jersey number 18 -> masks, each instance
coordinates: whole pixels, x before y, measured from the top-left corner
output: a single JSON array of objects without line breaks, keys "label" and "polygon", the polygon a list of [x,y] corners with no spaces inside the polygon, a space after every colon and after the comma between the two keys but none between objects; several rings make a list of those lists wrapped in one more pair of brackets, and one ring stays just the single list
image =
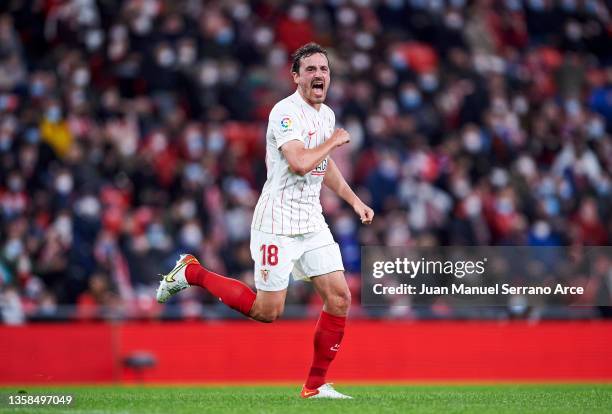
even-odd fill
[{"label": "jersey number 18", "polygon": [[260,250],[262,253],[262,265],[265,266],[265,265],[274,266],[278,264],[278,247],[275,245],[268,245],[262,244]]}]

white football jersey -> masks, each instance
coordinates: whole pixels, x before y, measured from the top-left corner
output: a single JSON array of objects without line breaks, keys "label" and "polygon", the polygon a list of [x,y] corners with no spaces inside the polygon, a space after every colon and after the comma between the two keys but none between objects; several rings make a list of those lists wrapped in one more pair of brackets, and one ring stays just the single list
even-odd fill
[{"label": "white football jersey", "polygon": [[300,140],[306,148],[313,148],[323,143],[333,132],[335,124],[335,115],[329,107],[322,103],[318,111],[307,103],[296,90],[294,94],[278,102],[270,113],[266,136],[266,156],[267,178],[255,209],[251,227],[263,232],[284,235],[294,235],[314,232],[327,227],[320,202],[320,192],[324,176],[327,169],[328,159],[324,159],[317,167],[302,177],[290,171],[289,165],[280,148],[285,143],[292,140]]}]

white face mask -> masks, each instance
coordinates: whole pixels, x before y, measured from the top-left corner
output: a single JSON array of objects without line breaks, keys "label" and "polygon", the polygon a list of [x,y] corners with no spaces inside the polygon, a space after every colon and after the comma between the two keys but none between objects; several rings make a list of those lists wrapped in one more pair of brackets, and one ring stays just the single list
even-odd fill
[{"label": "white face mask", "polygon": [[455,196],[459,197],[457,198],[462,198],[466,197],[469,193],[471,188],[469,183],[466,179],[462,178],[453,181],[452,186],[452,190]]},{"label": "white face mask", "polygon": [[528,156],[522,156],[517,160],[516,167],[519,173],[525,177],[529,178],[534,176],[536,173],[536,167],[533,159]]},{"label": "white face mask", "polygon": [[203,136],[198,130],[194,130],[189,132],[186,136],[186,143],[189,154],[193,157],[201,156],[204,150],[204,141]]},{"label": "white face mask", "polygon": [[268,62],[270,66],[278,68],[283,66],[287,60],[287,55],[283,48],[274,48],[269,51],[268,57]]},{"label": "white face mask", "polygon": [[199,248],[203,238],[200,228],[194,223],[189,223],[182,227],[181,234],[181,240],[185,246],[192,248]]},{"label": "white face mask", "polygon": [[85,41],[88,51],[94,51],[99,49],[102,44],[104,40],[104,35],[102,31],[98,30],[91,30],[86,33]]},{"label": "white face mask", "polygon": [[348,216],[343,216],[337,219],[334,226],[336,232],[340,235],[350,235],[354,233],[356,228],[355,224],[352,218]]},{"label": "white face mask", "polygon": [[208,135],[207,146],[207,150],[213,154],[217,154],[224,148],[225,142],[225,138],[222,133],[218,130],[214,130]]},{"label": "white face mask", "polygon": [[262,48],[266,48],[271,45],[274,39],[274,34],[270,28],[266,27],[259,27],[255,32],[253,38],[254,42],[257,46]]},{"label": "white face mask", "polygon": [[150,18],[146,16],[142,15],[141,15],[133,21],[133,25],[132,26],[134,30],[134,31],[140,35],[145,35],[152,31],[152,22]]},{"label": "white face mask", "polygon": [[85,217],[89,217],[93,218],[99,216],[101,208],[100,203],[96,197],[92,196],[85,196],[78,201],[77,206],[77,210],[80,215]]},{"label": "white face mask", "polygon": [[355,44],[360,48],[365,50],[369,50],[373,48],[375,44],[375,42],[374,38],[371,33],[363,32],[359,32],[355,38]]},{"label": "white face mask", "polygon": [[480,200],[477,196],[473,195],[466,197],[465,203],[464,205],[466,214],[470,217],[474,217],[479,215],[481,211],[482,205],[481,201]]},{"label": "white face mask", "polygon": [[13,175],[9,178],[8,182],[8,185],[9,189],[13,192],[18,192],[22,191],[24,186],[22,177],[17,175]]},{"label": "white face mask", "polygon": [[536,222],[533,226],[533,232],[537,239],[544,239],[550,236],[551,231],[550,226],[547,222],[541,220]]},{"label": "white face mask", "polygon": [[471,153],[476,153],[480,151],[482,147],[482,143],[480,135],[477,131],[469,131],[464,134],[462,138],[463,144],[466,150]]},{"label": "white face mask", "polygon": [[58,105],[54,105],[47,110],[46,115],[47,119],[51,122],[55,123],[60,121],[62,116],[62,112]]},{"label": "white face mask", "polygon": [[12,145],[12,140],[13,142],[11,135],[6,134],[2,134],[1,136],[0,134],[0,151],[6,151],[10,149]]},{"label": "white face mask", "polygon": [[605,134],[605,126],[601,118],[596,117],[591,119],[591,121],[587,124],[587,128],[588,136],[591,138],[597,139],[602,138]]},{"label": "white face mask", "polygon": [[63,215],[56,219],[53,225],[63,241],[66,243],[70,243],[72,239],[72,222],[69,216]]},{"label": "white face mask", "polygon": [[68,173],[62,173],[56,178],[55,185],[57,192],[63,195],[67,195],[72,191],[74,183],[72,175]]},{"label": "white face mask", "polygon": [[190,199],[186,200],[183,200],[180,204],[178,208],[178,210],[179,214],[182,219],[187,220],[193,219],[196,215],[197,211],[196,205],[194,201]]},{"label": "white face mask", "polygon": [[23,244],[21,240],[16,238],[12,238],[4,246],[4,255],[9,261],[13,261],[17,259],[21,254],[23,252],[24,248]]},{"label": "white face mask", "polygon": [[218,83],[219,77],[219,71],[217,65],[213,63],[204,63],[201,68],[200,73],[199,80],[203,86],[212,86]]},{"label": "white face mask", "polygon": [[178,60],[181,65],[190,65],[194,63],[196,59],[196,48],[191,45],[184,45],[180,47],[178,54]]},{"label": "white face mask", "polygon": [[166,47],[158,51],[157,57],[157,61],[159,65],[163,67],[167,67],[172,65],[175,63],[176,57],[174,51],[171,49]]},{"label": "white face mask", "polygon": [[307,8],[303,5],[295,5],[290,8],[289,12],[289,16],[291,20],[298,22],[305,21],[308,17],[308,12]]},{"label": "white face mask", "polygon": [[77,69],[74,73],[72,78],[73,82],[76,86],[83,87],[89,84],[90,78],[90,74],[88,69],[83,67]]}]

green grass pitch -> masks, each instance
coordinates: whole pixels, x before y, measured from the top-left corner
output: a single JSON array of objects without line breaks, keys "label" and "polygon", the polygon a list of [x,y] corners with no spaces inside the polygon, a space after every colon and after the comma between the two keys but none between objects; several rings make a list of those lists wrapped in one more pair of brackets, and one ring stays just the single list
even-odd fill
[{"label": "green grass pitch", "polygon": [[[300,400],[298,386],[232,386],[228,387],[212,386],[90,386],[45,388],[39,387],[0,387],[1,404],[0,413],[90,413],[94,414],[111,413],[123,414],[140,413],[241,413],[326,413],[494,413],[612,413],[612,384],[516,384],[460,385],[345,385],[338,384],[336,389],[353,396],[354,400]],[[57,394],[72,394],[75,401],[69,406],[8,406],[8,395],[17,395],[18,390],[24,390],[30,395]]]}]

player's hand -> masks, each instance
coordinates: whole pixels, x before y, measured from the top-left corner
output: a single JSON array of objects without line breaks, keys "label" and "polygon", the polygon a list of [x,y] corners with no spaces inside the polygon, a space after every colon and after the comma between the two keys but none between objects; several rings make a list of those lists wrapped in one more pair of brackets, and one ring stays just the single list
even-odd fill
[{"label": "player's hand", "polygon": [[330,138],[332,140],[334,140],[335,146],[338,147],[350,142],[350,136],[348,132],[344,129],[342,128],[337,128],[332,134]]},{"label": "player's hand", "polygon": [[369,207],[362,202],[363,201],[358,200],[354,206],[354,210],[359,217],[362,223],[368,225],[372,223],[374,216],[374,210]]}]

